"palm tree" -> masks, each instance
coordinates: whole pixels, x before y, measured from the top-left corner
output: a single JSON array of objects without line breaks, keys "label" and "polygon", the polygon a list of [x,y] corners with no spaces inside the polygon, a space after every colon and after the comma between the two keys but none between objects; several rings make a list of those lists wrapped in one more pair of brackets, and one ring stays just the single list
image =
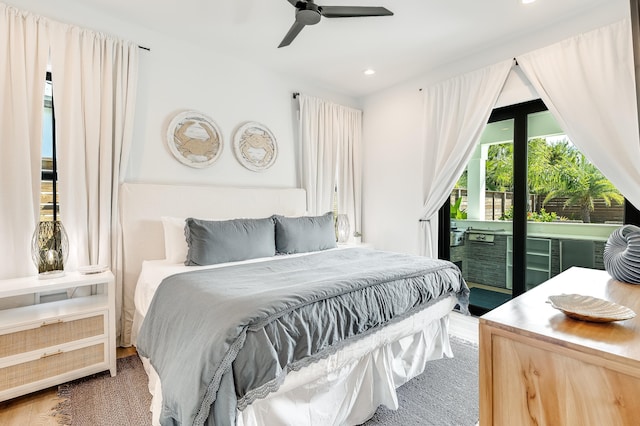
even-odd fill
[{"label": "palm tree", "polygon": [[584,223],[591,223],[590,215],[594,208],[594,199],[602,199],[609,208],[613,200],[618,204],[624,203],[624,198],[610,181],[604,177],[598,169],[585,158],[575,147],[564,144],[559,144],[558,152],[564,152],[558,158],[557,162],[551,168],[551,174],[555,183],[554,188],[548,192],[543,202],[545,206],[551,199],[559,197],[567,197],[564,206],[580,206],[581,216]]},{"label": "palm tree", "polygon": [[486,165],[486,176],[485,180],[487,189],[493,191],[513,191],[513,143],[494,144],[489,147]]},{"label": "palm tree", "polygon": [[[495,191],[513,191],[513,175],[514,171],[513,160],[513,142],[490,145],[488,152],[488,156],[486,164],[486,183],[487,189]],[[551,146],[542,138],[536,138],[528,141],[528,177],[529,191],[532,193],[545,193],[549,185],[549,164],[553,155]]]},{"label": "palm tree", "polygon": [[543,138],[536,138],[528,141],[528,148],[527,175],[529,192],[533,194],[537,194],[542,196],[546,195],[550,187],[553,187],[553,178],[549,171],[550,166],[553,166],[555,157],[553,152],[554,147]]}]

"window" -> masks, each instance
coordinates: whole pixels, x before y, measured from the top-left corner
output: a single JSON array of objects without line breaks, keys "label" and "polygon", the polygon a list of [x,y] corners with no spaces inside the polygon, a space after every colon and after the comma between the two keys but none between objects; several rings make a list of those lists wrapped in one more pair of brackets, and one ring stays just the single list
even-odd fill
[{"label": "window", "polygon": [[[58,215],[59,211],[56,158],[55,127],[53,92],[51,73],[47,72],[46,76],[43,107],[41,162],[40,221],[53,221],[59,219]],[[63,300],[67,298],[67,294],[66,290],[54,290],[45,292],[36,293],[36,303],[45,303],[59,300]]]},{"label": "window", "polygon": [[59,209],[57,187],[57,176],[55,140],[55,124],[51,73],[47,72],[45,87],[43,107],[42,140],[41,181],[40,208],[40,221],[49,221],[57,219]]}]

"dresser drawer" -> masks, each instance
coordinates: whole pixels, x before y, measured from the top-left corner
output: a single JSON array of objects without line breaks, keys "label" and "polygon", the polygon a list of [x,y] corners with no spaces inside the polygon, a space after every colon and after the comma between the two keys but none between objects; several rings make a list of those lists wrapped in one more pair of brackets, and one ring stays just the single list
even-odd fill
[{"label": "dresser drawer", "polygon": [[106,355],[105,341],[100,343],[67,351],[58,351],[50,353],[44,353],[40,358],[8,366],[0,369],[0,392],[43,380],[70,372],[106,362],[105,353]]},{"label": "dresser drawer", "polygon": [[107,312],[105,311],[78,318],[58,319],[36,323],[30,328],[25,329],[0,335],[0,358],[6,357],[55,346],[87,338],[100,336],[106,334],[107,320]]}]

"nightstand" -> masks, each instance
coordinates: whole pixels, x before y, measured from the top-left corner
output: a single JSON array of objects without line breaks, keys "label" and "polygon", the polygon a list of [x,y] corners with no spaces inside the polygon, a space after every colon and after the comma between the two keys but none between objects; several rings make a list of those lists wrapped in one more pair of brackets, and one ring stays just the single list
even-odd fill
[{"label": "nightstand", "polygon": [[106,272],[84,275],[77,272],[69,272],[60,278],[39,280],[37,276],[0,281],[0,298],[33,294],[35,296],[44,292],[71,290],[89,286],[88,296],[70,298],[51,302],[0,310],[0,401],[12,398],[109,369],[112,376],[116,374],[115,314],[115,281],[112,272]]}]

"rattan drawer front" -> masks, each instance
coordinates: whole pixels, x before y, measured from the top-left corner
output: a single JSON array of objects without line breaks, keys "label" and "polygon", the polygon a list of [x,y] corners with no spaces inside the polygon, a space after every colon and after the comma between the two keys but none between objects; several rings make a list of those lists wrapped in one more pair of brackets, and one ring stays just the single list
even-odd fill
[{"label": "rattan drawer front", "polygon": [[66,373],[93,365],[105,362],[105,350],[104,343],[98,344],[66,352],[56,352],[49,354],[44,354],[41,358],[19,364],[13,365],[0,369],[0,391],[2,391]]},{"label": "rattan drawer front", "polygon": [[105,331],[105,320],[106,316],[103,313],[89,317],[71,320],[62,322],[44,323],[40,326],[36,328],[0,335],[0,358],[54,346],[78,340],[102,335]]}]

